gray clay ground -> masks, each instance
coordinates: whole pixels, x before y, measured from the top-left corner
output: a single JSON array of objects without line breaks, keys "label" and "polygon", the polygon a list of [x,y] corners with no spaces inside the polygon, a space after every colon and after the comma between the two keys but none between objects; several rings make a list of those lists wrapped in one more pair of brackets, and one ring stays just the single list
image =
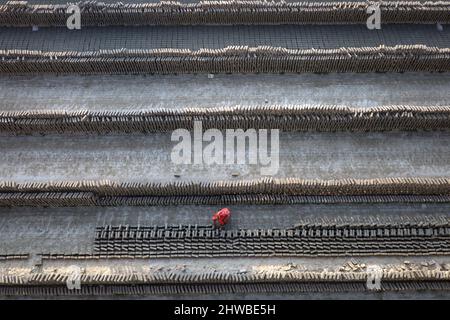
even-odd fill
[{"label": "gray clay ground", "polygon": [[[171,134],[149,134],[151,135],[65,136],[35,136],[1,137],[0,142],[0,180],[23,182],[38,181],[42,182],[68,180],[95,180],[138,181],[142,182],[159,181],[198,181],[252,179],[261,178],[261,164],[225,165],[193,165],[185,164],[175,165],[171,160],[171,152],[176,143],[171,141]],[[442,132],[390,132],[388,133],[281,133],[280,138],[279,170],[273,177],[282,178],[293,177],[307,179],[340,179],[351,178],[362,179],[396,177],[450,177],[450,133]]]},{"label": "gray clay ground", "polygon": [[91,110],[95,111],[108,110],[143,110],[153,108],[177,108],[198,107],[207,108],[218,107],[266,105],[338,105],[362,108],[393,105],[418,106],[435,106],[448,105],[450,100],[450,73],[408,73],[404,74],[386,73],[384,74],[336,74],[270,75],[266,74],[254,75],[216,75],[211,79],[206,75],[178,75],[150,76],[138,75],[78,76],[68,75],[62,76],[50,75],[28,76],[0,76],[0,111],[55,110],[75,111],[80,110]]}]

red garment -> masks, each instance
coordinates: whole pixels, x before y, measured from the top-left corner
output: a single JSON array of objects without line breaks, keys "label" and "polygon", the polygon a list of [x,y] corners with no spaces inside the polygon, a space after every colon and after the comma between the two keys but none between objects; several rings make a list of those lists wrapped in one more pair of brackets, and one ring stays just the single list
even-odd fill
[{"label": "red garment", "polygon": [[213,221],[214,225],[223,226],[227,224],[230,218],[231,214],[230,210],[228,208],[224,208],[222,209],[213,215]]}]

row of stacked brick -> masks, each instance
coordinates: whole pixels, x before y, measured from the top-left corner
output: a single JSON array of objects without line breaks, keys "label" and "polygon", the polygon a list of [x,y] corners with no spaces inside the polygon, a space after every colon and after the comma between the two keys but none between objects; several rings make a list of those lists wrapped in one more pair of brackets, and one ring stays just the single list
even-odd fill
[{"label": "row of stacked brick", "polygon": [[42,183],[32,182],[27,183],[5,182],[0,182],[0,206],[82,206],[111,205],[132,205],[134,200],[138,200],[135,205],[199,204],[222,203],[274,204],[281,203],[327,203],[326,199],[340,203],[383,202],[450,202],[450,178],[388,178],[364,180],[353,179],[333,180],[306,180],[295,178],[278,179],[274,177],[254,180],[236,180],[203,182],[189,181],[167,182],[150,182],[146,183],[134,182],[92,181],[67,181]]},{"label": "row of stacked brick", "polygon": [[[370,8],[378,6],[382,12],[383,23],[450,23],[450,1],[386,1],[382,2],[346,1],[298,1],[279,2],[258,0],[248,1],[239,1],[203,1],[186,3],[174,1],[127,3],[106,3],[98,1],[84,1],[76,3],[80,11],[83,26],[119,26],[142,25],[177,25],[248,24],[336,24],[365,23],[370,15]],[[66,26],[66,21],[69,16],[68,9],[72,4],[38,4],[25,1],[10,1],[0,7],[0,26]]]},{"label": "row of stacked brick", "polygon": [[450,130],[450,107],[446,106],[385,106],[361,109],[339,106],[265,105],[267,106],[247,106],[204,108],[182,108],[178,109],[164,108],[151,109],[144,111],[34,111],[0,112],[0,132],[9,134],[91,133],[95,134],[139,132],[137,133],[168,132],[181,128],[192,129],[195,121],[201,121],[203,128],[230,129],[236,128],[241,129],[257,128],[262,129],[278,128],[284,132],[299,132],[314,131],[324,132],[347,131],[365,132],[372,131],[407,130]]},{"label": "row of stacked brick", "polygon": [[21,50],[0,50],[0,73],[72,73],[87,74],[134,73],[167,74],[182,73],[263,73],[356,72],[391,72],[424,71],[431,72],[450,71],[450,48],[429,47],[421,45],[399,45],[394,47],[378,46],[380,47],[325,49],[295,49],[277,48],[268,46],[254,47],[228,47],[221,49],[203,49],[195,51],[189,49],[117,50],[104,50],[89,52],[70,51],[66,52],[48,52]]}]

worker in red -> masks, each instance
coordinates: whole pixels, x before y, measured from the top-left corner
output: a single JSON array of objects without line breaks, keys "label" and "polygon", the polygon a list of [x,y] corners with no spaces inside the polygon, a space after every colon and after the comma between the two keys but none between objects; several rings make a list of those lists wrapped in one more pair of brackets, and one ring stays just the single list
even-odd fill
[{"label": "worker in red", "polygon": [[224,208],[222,209],[213,215],[213,226],[216,228],[222,228],[228,223],[231,216],[231,212],[228,208]]}]

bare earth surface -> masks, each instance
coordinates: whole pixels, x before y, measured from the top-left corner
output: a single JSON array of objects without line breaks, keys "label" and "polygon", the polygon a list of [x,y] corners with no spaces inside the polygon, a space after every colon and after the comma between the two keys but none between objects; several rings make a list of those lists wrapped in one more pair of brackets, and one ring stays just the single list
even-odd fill
[{"label": "bare earth surface", "polygon": [[28,76],[0,76],[0,111],[50,110],[64,110],[68,111],[85,110],[101,111],[106,110],[122,111],[127,110],[142,110],[160,107],[171,108],[201,107],[207,108],[233,106],[276,105],[338,105],[363,108],[387,105],[434,106],[447,105],[450,100],[450,74],[446,73],[435,74],[418,73],[394,74],[338,74],[318,75],[314,74],[294,75],[215,75],[212,79],[205,75],[164,75],[144,76],[140,75],[106,76],[62,76],[50,75]]},{"label": "bare earth surface", "polygon": [[[153,134],[149,135],[69,136],[35,136],[3,137],[0,141],[0,180],[11,180],[19,182],[67,180],[98,180],[103,179],[123,181],[158,181],[256,179],[261,177],[261,166],[257,164],[227,165],[174,165],[171,161],[172,148],[178,143],[171,141],[171,134]],[[396,177],[450,177],[450,133],[442,132],[422,132],[416,133],[392,132],[390,133],[281,133],[280,138],[279,172],[273,177],[285,178],[294,177],[309,179],[333,179],[356,178],[362,179]]]}]

